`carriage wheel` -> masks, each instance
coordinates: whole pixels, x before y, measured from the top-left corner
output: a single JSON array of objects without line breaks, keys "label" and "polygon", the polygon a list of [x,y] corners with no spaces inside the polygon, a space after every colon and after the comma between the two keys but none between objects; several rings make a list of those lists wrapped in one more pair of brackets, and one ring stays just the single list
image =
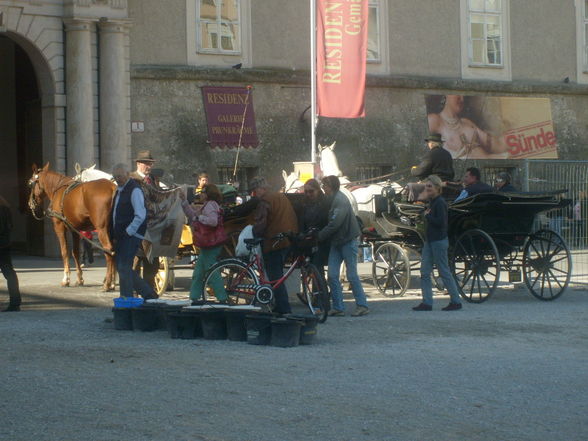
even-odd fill
[{"label": "carriage wheel", "polygon": [[372,275],[374,284],[382,295],[395,297],[403,295],[408,287],[410,280],[410,263],[408,253],[400,246],[392,242],[388,242],[376,248],[373,258],[372,269]]},{"label": "carriage wheel", "polygon": [[159,261],[159,269],[155,276],[155,290],[158,295],[164,294],[168,288],[173,278],[173,261],[167,257],[158,257]]},{"label": "carriage wheel", "polygon": [[453,248],[451,263],[460,294],[464,300],[473,303],[481,303],[485,301],[491,296],[498,284],[500,276],[500,263],[498,251],[492,238],[484,231],[477,229],[473,229],[465,232],[458,238]]},{"label": "carriage wheel", "polygon": [[525,283],[532,295],[541,300],[547,301],[556,299],[564,292],[570,281],[572,265],[570,252],[561,236],[551,230],[540,230],[528,237],[524,247],[523,258],[523,274]]},{"label": "carriage wheel", "polygon": [[[420,275],[420,263],[422,259],[422,256],[420,252],[414,249],[406,248],[410,262],[411,274],[415,271]],[[446,290],[444,284],[436,267],[434,267],[431,276],[432,283],[436,290],[443,294]],[[410,277],[409,279],[409,287],[410,285]]]}]

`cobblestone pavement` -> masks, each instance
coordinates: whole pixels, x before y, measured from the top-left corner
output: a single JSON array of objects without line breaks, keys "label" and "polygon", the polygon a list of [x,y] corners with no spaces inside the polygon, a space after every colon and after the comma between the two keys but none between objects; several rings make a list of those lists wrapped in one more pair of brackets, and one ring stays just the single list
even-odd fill
[{"label": "cobblestone pavement", "polygon": [[[14,263],[19,273],[24,299],[23,312],[1,314],[0,440],[313,440],[437,440],[588,440],[588,326],[588,297],[583,289],[571,289],[555,302],[540,302],[522,289],[504,288],[483,305],[466,304],[461,312],[441,312],[448,297],[438,297],[434,312],[415,313],[409,309],[418,303],[418,290],[412,289],[401,299],[384,299],[366,283],[372,313],[364,318],[331,318],[319,328],[318,339],[314,345],[287,349],[255,346],[228,341],[173,340],[164,332],[147,333],[115,331],[110,320],[113,294],[98,291],[104,274],[99,262],[85,273],[86,287],[59,288],[62,273],[58,259],[17,258]],[[171,298],[185,297],[190,271],[186,269],[176,271],[178,290],[166,295]],[[7,300],[4,284],[0,284],[0,304]]]}]

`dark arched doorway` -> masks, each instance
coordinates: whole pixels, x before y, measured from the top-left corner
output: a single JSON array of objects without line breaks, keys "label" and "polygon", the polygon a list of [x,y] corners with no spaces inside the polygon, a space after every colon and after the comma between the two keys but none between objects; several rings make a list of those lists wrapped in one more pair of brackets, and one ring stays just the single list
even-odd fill
[{"label": "dark arched doorway", "polygon": [[0,34],[0,107],[0,192],[11,206],[14,220],[13,247],[15,252],[37,255],[42,255],[44,251],[44,229],[43,222],[34,220],[29,214],[27,204],[28,190],[25,182],[30,176],[32,163],[41,164],[43,160],[42,111],[41,100],[42,96],[36,71],[28,54],[15,40]]}]

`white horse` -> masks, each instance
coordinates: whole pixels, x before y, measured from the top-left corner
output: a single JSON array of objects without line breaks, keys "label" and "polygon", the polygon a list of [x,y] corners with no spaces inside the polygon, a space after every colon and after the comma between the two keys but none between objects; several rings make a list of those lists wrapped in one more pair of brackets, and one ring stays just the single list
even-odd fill
[{"label": "white horse", "polygon": [[[363,186],[352,188],[350,193],[346,188],[348,198],[353,198],[354,210],[356,214],[362,221],[365,226],[370,226],[374,223],[376,210],[375,203],[375,196],[382,194],[384,188],[392,186],[396,192],[402,191],[402,186],[394,182],[383,181]],[[328,146],[319,146],[320,160],[320,167],[324,176],[329,175],[334,175],[339,177],[341,184],[345,185],[350,182],[340,169],[337,158],[334,151],[336,142]]]},{"label": "white horse", "polygon": [[[346,176],[343,176],[341,171],[338,167],[337,159],[332,151],[334,149],[335,143],[329,146],[323,146],[319,144],[321,177],[333,175],[338,176],[341,184],[340,190],[349,200],[356,215],[358,214],[358,206],[356,201],[349,190],[343,186],[349,182]],[[299,172],[293,172],[289,174],[284,170],[282,170],[282,176],[285,183],[284,188],[284,192],[289,193],[296,193],[302,191],[304,184],[299,178]],[[326,152],[329,157],[324,163],[327,168],[323,168],[322,152]],[[333,163],[336,165],[333,167]]]},{"label": "white horse", "polygon": [[86,168],[82,170],[80,165],[77,162],[75,165],[76,175],[74,179],[81,182],[86,182],[101,179],[113,180],[113,176],[105,172],[95,168],[97,164],[94,164],[90,167]]}]

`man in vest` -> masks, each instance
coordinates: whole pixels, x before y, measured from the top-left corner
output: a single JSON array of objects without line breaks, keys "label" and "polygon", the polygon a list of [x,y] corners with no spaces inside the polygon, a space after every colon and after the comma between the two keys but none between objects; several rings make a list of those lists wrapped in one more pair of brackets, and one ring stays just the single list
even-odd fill
[{"label": "man in vest", "polygon": [[[297,217],[291,204],[283,193],[269,191],[266,181],[263,177],[256,177],[251,182],[249,188],[251,195],[260,199],[255,212],[255,223],[253,227],[254,237],[264,237],[263,250],[263,258],[267,277],[272,281],[277,280],[283,276],[284,263],[290,244],[288,240],[276,241],[271,239],[282,232],[298,232],[298,226]],[[288,294],[284,283],[274,291],[275,299],[275,311],[282,314],[287,314],[291,312]]]},{"label": "man in vest", "polygon": [[129,168],[124,164],[117,164],[113,170],[113,176],[118,185],[111,215],[111,238],[113,238],[116,263],[119,274],[120,297],[132,297],[134,289],[145,299],[158,297],[153,288],[132,269],[133,261],[146,230],[146,212],[143,193],[138,183],[134,179],[130,179]]},{"label": "man in vest", "polygon": [[[148,185],[160,190],[160,188],[157,184],[157,178],[153,174],[152,168],[155,162],[150,150],[142,150],[137,153],[137,157],[135,159],[136,167],[136,171],[130,174],[130,177],[138,181],[141,181]],[[159,270],[159,259],[153,256],[151,261],[146,258],[141,247],[138,252],[138,257],[140,265],[143,267],[143,279],[153,288],[155,288],[155,277]]]}]

